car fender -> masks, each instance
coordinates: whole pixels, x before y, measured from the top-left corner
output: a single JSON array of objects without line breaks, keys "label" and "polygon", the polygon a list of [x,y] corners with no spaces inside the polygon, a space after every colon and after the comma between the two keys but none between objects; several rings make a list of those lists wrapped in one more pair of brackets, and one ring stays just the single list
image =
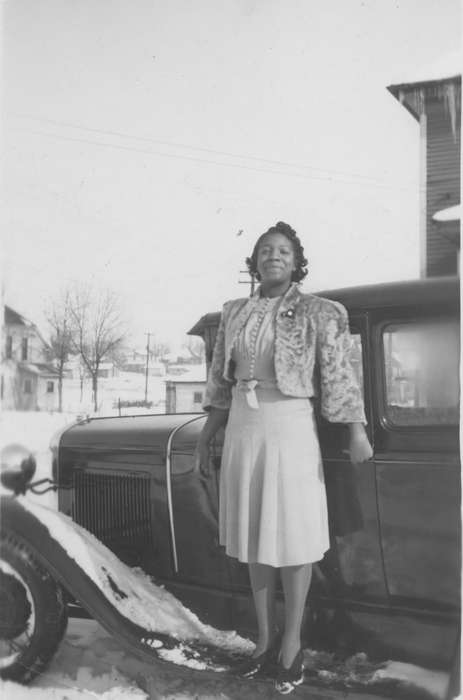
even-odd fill
[{"label": "car fender", "polygon": [[[11,496],[0,496],[0,520],[2,537],[13,536],[19,543],[31,549],[38,560],[48,570],[55,580],[75,598],[101,626],[119,641],[125,650],[152,664],[153,659],[169,662],[169,650],[181,649],[185,658],[201,658],[201,672],[222,670],[229,667],[232,659],[229,651],[201,642],[180,640],[164,633],[153,632],[135,623],[124,616],[120,612],[103,593],[89,575],[58,541],[51,536],[47,527],[16,498]],[[68,519],[57,511],[53,516],[62,519],[64,526]],[[192,664],[184,663],[193,671]],[[112,574],[108,565],[108,577]]]}]

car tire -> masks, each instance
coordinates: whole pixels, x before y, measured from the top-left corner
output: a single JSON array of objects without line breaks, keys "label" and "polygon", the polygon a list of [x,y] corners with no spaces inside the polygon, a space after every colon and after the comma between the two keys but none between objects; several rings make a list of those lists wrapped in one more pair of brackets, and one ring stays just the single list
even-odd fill
[{"label": "car tire", "polygon": [[67,609],[61,587],[38,561],[33,552],[27,545],[10,533],[4,533],[0,539],[0,677],[6,680],[27,683],[44,670],[52,658],[65,633],[67,625]]}]

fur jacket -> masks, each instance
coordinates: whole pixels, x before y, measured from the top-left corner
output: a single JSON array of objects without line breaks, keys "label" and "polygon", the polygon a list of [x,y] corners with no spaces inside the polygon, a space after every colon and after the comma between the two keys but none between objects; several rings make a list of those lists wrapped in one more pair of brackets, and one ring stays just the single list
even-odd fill
[{"label": "fur jacket", "polygon": [[[283,394],[295,397],[312,397],[320,392],[320,407],[323,417],[329,421],[343,423],[359,422],[366,423],[362,394],[350,361],[351,339],[346,309],[340,303],[310,294],[302,293],[294,282],[283,297],[278,310],[275,323],[274,362],[277,386]],[[234,383],[232,352],[234,344],[260,298],[260,288],[251,297],[232,300],[224,304],[217,335],[202,408],[208,410],[212,407],[228,410],[231,404],[231,389]]]}]

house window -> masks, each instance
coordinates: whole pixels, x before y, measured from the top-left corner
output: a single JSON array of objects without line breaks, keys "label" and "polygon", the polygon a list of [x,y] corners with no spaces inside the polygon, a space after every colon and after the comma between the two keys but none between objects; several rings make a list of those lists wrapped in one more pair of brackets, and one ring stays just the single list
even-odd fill
[{"label": "house window", "polygon": [[23,338],[22,340],[21,359],[24,361],[28,359],[28,338]]},{"label": "house window", "polygon": [[7,336],[6,341],[6,359],[11,359],[12,357],[12,352],[13,340],[12,336]]},{"label": "house window", "polygon": [[32,394],[32,383],[31,379],[25,379],[24,382],[24,393],[27,394]]},{"label": "house window", "polygon": [[53,393],[54,391],[54,382],[52,381],[47,381],[47,393]]},{"label": "house window", "polygon": [[201,404],[203,399],[203,395],[202,392],[194,392],[193,398],[193,402],[196,404]]},{"label": "house window", "polygon": [[459,414],[459,331],[457,319],[436,318],[432,320],[390,325],[385,328],[383,333],[384,365],[386,388],[386,415],[394,425],[420,426],[444,424],[458,424]]}]

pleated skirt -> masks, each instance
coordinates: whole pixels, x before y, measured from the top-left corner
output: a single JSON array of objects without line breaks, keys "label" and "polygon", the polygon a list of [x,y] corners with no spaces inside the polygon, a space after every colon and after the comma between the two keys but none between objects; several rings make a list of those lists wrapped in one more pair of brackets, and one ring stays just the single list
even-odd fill
[{"label": "pleated skirt", "polygon": [[277,389],[256,389],[259,409],[249,407],[245,395],[234,386],[232,403],[225,436],[220,477],[220,498],[219,521],[220,543],[224,546],[228,555],[242,562],[267,564],[276,567],[299,565],[319,561],[329,548],[328,514],[322,463],[311,401],[307,398],[286,397]]}]

